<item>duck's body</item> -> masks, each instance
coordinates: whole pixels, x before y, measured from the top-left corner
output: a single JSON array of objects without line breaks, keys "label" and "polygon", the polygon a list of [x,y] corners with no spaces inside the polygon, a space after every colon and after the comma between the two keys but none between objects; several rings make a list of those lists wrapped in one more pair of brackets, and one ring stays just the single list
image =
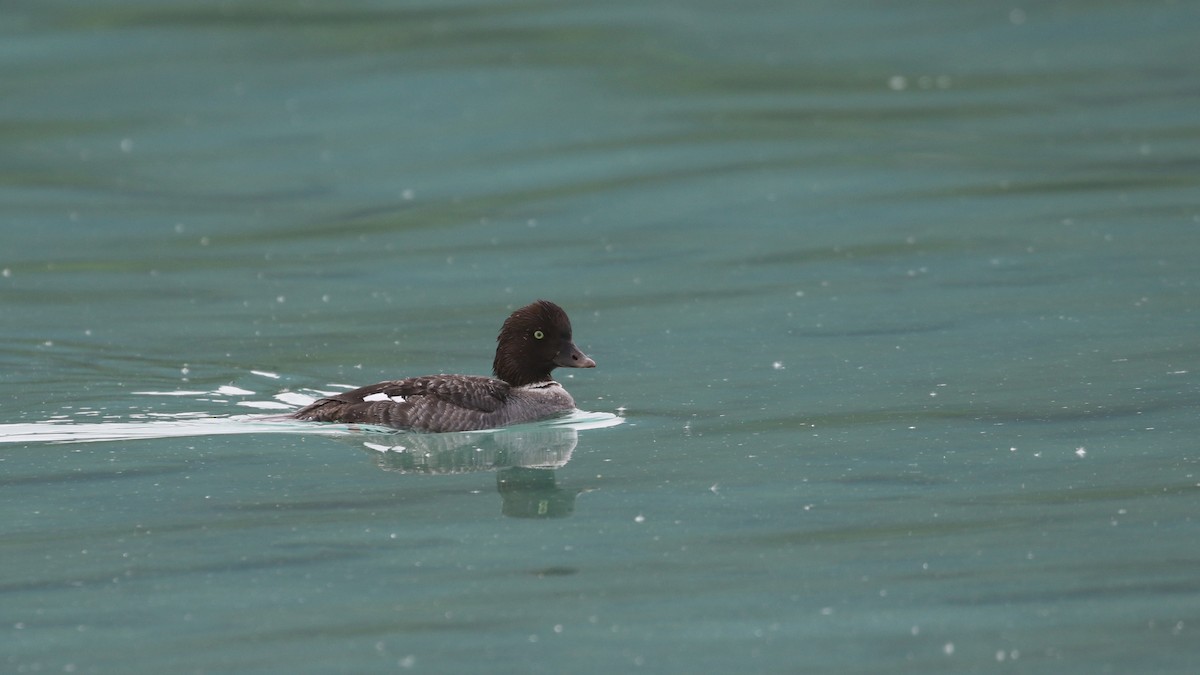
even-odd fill
[{"label": "duck's body", "polygon": [[541,419],[574,408],[574,400],[562,386],[553,380],[517,387],[498,379],[463,375],[432,375],[378,383],[319,400],[294,414],[296,418],[314,421],[367,424],[430,432],[465,431],[493,428]]},{"label": "duck's body", "polygon": [[318,400],[293,414],[296,419],[326,422],[371,424],[428,432],[471,431],[534,421],[574,409],[574,400],[562,386],[550,378],[550,373],[556,366],[588,368],[596,364],[573,344],[569,317],[554,303],[540,300],[514,312],[505,322],[500,332],[493,367],[495,378],[464,375],[432,375],[378,383]]}]

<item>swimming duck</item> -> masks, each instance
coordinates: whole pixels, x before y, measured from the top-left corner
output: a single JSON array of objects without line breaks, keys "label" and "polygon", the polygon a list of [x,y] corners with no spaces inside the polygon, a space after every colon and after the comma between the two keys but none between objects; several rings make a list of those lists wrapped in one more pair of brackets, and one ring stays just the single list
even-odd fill
[{"label": "swimming duck", "polygon": [[422,376],[377,383],[320,399],[292,414],[295,419],[324,422],[371,424],[424,432],[446,432],[488,429],[538,420],[576,408],[573,397],[549,375],[555,367],[594,368],[596,363],[573,344],[571,323],[565,311],[553,302],[538,300],[513,312],[505,321],[499,333],[493,365],[494,377],[448,374]]}]

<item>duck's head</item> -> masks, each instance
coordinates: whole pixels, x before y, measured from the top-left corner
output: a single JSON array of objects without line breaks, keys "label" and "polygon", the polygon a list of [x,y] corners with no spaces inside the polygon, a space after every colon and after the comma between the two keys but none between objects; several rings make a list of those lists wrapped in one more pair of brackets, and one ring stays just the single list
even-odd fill
[{"label": "duck's head", "polygon": [[514,386],[520,386],[550,380],[550,372],[556,367],[587,368],[595,367],[595,362],[580,351],[573,342],[571,323],[564,310],[552,302],[539,300],[513,312],[505,321],[497,338],[497,348],[492,370],[496,376]]}]

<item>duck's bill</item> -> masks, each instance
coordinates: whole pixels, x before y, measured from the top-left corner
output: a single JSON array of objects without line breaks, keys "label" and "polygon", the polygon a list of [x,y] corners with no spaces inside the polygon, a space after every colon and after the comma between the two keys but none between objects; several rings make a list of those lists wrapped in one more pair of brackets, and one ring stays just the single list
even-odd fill
[{"label": "duck's bill", "polygon": [[592,368],[596,366],[595,361],[581,352],[573,343],[567,343],[555,358],[554,363],[560,367],[581,368]]}]

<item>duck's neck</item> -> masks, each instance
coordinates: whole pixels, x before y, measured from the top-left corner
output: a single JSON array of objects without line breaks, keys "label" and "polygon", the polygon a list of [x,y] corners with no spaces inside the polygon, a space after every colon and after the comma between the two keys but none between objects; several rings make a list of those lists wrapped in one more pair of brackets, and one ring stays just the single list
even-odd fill
[{"label": "duck's neck", "polygon": [[551,380],[550,369],[543,370],[521,369],[513,362],[505,358],[498,352],[493,364],[493,375],[514,387],[518,387]]}]

